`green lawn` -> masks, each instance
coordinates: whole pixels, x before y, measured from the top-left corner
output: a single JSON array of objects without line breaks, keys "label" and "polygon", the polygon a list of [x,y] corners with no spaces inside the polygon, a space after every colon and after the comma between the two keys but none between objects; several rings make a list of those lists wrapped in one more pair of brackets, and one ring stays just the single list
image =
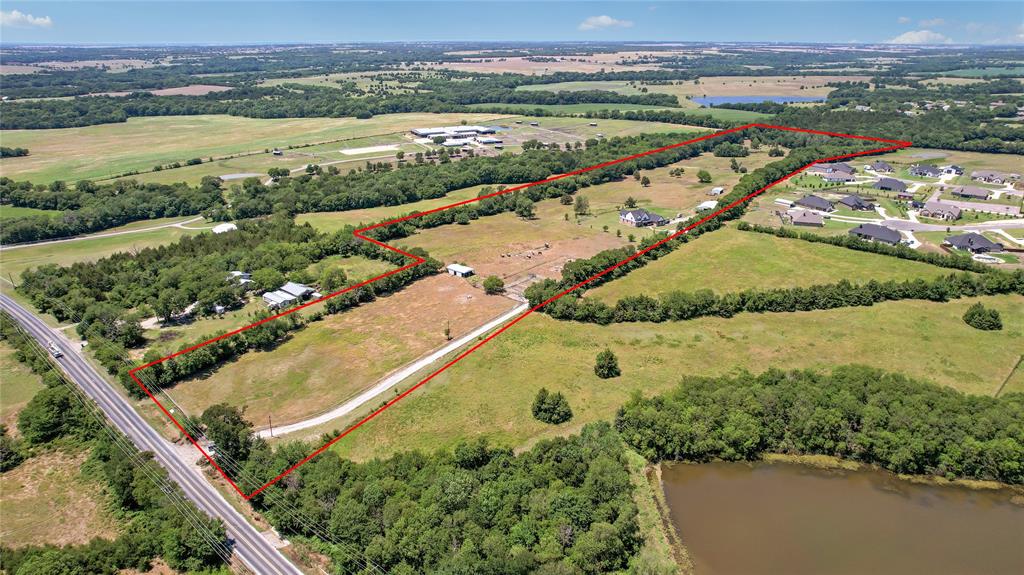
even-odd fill
[{"label": "green lawn", "polygon": [[0,205],[0,221],[2,221],[19,217],[41,215],[58,215],[62,212],[55,210],[48,210],[24,207],[5,205]]},{"label": "green lawn", "polygon": [[624,296],[642,294],[657,295],[676,290],[687,291],[708,288],[720,294],[756,287],[762,289],[830,283],[845,279],[855,282],[865,282],[871,279],[881,280],[937,277],[948,274],[949,270],[927,264],[837,247],[727,228],[706,234],[624,277],[607,283],[590,291],[587,296],[613,303]]},{"label": "green lawn", "polygon": [[471,124],[495,119],[493,114],[437,114],[416,113],[377,116],[371,119],[333,118],[257,119],[220,115],[207,115],[131,118],[127,122],[75,128],[40,130],[4,130],[4,146],[29,148],[33,153],[27,157],[3,159],[1,175],[14,179],[41,182],[60,180],[72,182],[85,178],[102,178],[132,170],[148,171],[155,165],[197,158],[215,157],[246,152],[261,152],[267,148],[363,137],[401,132],[425,125],[450,125],[465,120]]},{"label": "green lawn", "polygon": [[[33,245],[0,251],[0,269],[5,280],[12,278],[17,282],[23,270],[49,263],[68,265],[81,261],[94,261],[117,252],[142,249],[171,243],[184,236],[198,233],[202,230],[167,227],[161,229],[109,236],[92,237],[49,244]],[[131,230],[137,230],[185,220],[191,218],[165,218],[137,222],[102,232],[103,234]],[[188,225],[196,228],[208,225],[200,221]]]},{"label": "green lawn", "polygon": [[[556,321],[540,314],[529,317],[370,422],[334,447],[344,455],[364,460],[414,448],[429,450],[450,446],[466,437],[487,436],[499,445],[519,446],[542,437],[568,433],[591,421],[614,419],[615,410],[635,391],[649,396],[672,388],[684,374],[717,375],[746,370],[759,372],[771,367],[828,369],[837,364],[858,363],[901,372],[971,393],[992,394],[1012,370],[1024,345],[1024,296],[998,296],[979,299],[1001,312],[1005,327],[1001,332],[984,332],[967,326],[960,317],[975,299],[939,303],[919,301],[886,302],[872,307],[775,314],[742,314],[731,319],[707,318],[684,322],[598,325]],[[563,426],[548,426],[533,419],[529,408],[540,386],[565,393],[574,413],[573,421]],[[594,356],[606,346],[618,355],[623,375],[603,381],[593,374]],[[318,431],[343,428],[340,421]],[[424,377],[406,380],[405,387]]]}]

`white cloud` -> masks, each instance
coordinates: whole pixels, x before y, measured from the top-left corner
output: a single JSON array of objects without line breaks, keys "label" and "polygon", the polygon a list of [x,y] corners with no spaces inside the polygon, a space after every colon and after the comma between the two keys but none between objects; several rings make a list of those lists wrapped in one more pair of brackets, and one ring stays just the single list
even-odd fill
[{"label": "white cloud", "polygon": [[925,28],[929,28],[933,27],[942,26],[946,23],[944,19],[940,18],[934,18],[932,19],[926,19],[919,22],[919,25]]},{"label": "white cloud", "polygon": [[632,27],[634,23],[629,20],[619,20],[606,15],[592,16],[587,18],[579,24],[578,29],[582,31],[601,30],[615,27],[626,28]]},{"label": "white cloud", "polygon": [[7,27],[23,28],[36,27],[47,28],[51,27],[53,22],[49,16],[38,17],[15,10],[8,11],[0,11],[0,25]]},{"label": "white cloud", "polygon": [[911,44],[915,45],[926,44],[941,44],[952,43],[951,39],[940,33],[928,30],[915,30],[906,32],[887,41],[886,43],[895,44]]},{"label": "white cloud", "polygon": [[901,16],[896,20],[901,24],[906,24],[910,22],[911,18],[905,16]]}]

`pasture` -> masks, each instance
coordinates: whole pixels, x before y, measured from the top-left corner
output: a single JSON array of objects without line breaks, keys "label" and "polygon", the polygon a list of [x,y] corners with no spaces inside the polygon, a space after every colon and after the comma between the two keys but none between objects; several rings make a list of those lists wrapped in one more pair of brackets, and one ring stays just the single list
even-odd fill
[{"label": "pasture", "polygon": [[370,119],[334,118],[257,119],[218,115],[177,116],[130,118],[127,122],[84,127],[41,130],[8,130],[4,132],[5,146],[30,148],[31,156],[4,159],[0,165],[0,176],[46,183],[56,180],[102,179],[130,171],[149,171],[156,165],[250,152],[257,153],[275,147],[361,138],[402,132],[425,125],[450,125],[465,120],[470,123],[486,122],[496,117],[490,114],[438,114],[417,113],[378,116]]},{"label": "pasture", "polygon": [[6,425],[9,434],[17,435],[16,423],[18,414],[38,391],[43,388],[40,378],[32,373],[26,365],[17,360],[14,349],[6,342],[0,342],[0,381],[3,385],[0,395],[0,425]]},{"label": "pasture", "polygon": [[[1024,296],[979,297],[986,306],[1000,310],[1005,326],[1002,332],[982,332],[966,325],[961,317],[974,298],[942,303],[918,301],[886,302],[872,307],[775,314],[744,314],[728,319],[708,317],[686,322],[621,324],[606,326],[557,321],[538,314],[526,319],[334,446],[343,456],[364,460],[414,448],[430,451],[452,445],[462,439],[484,436],[500,445],[521,446],[540,438],[576,432],[587,422],[613,419],[617,408],[635,391],[649,396],[672,388],[684,374],[721,375],[745,370],[760,372],[771,367],[828,369],[837,364],[856,363],[897,371],[969,393],[993,394],[1017,363],[1024,340]],[[575,415],[569,424],[551,427],[533,419],[529,408],[539,387],[564,392]],[[617,354],[623,375],[605,381],[593,375],[594,356],[606,346]],[[340,421],[308,432],[311,438],[351,422]],[[421,372],[401,385],[403,391],[426,375]],[[362,417],[369,409],[352,417]]]}]

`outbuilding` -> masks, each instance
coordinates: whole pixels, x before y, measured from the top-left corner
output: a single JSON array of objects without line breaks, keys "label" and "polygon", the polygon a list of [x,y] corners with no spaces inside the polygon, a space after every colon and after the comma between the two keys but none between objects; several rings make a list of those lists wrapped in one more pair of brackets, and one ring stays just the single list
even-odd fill
[{"label": "outbuilding", "polygon": [[474,269],[468,266],[456,263],[447,265],[446,268],[447,272],[451,275],[459,277],[468,277],[474,275]]}]

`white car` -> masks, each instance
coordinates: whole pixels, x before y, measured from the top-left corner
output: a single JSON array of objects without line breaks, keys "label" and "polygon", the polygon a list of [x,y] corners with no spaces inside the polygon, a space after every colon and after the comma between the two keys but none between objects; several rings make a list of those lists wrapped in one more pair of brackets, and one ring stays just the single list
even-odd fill
[{"label": "white car", "polygon": [[49,341],[47,345],[48,350],[51,355],[55,358],[59,358],[63,356],[63,354],[59,348],[58,348],[54,342]]}]

